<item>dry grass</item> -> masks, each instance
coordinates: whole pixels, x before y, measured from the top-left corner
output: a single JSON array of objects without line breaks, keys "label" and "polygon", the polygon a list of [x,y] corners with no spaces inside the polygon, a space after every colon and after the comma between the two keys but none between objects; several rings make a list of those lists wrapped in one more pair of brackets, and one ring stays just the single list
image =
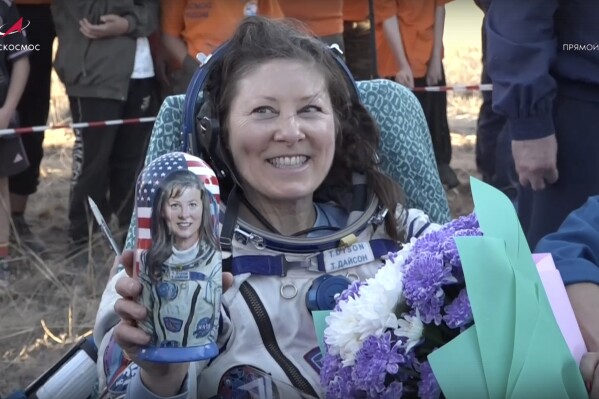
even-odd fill
[{"label": "dry grass", "polygon": [[[106,254],[106,264],[95,269],[76,270],[69,259],[64,259],[67,248],[67,202],[69,187],[73,135],[71,130],[54,130],[46,133],[44,159],[42,165],[42,178],[38,193],[31,197],[27,215],[34,228],[48,245],[51,250],[40,258],[30,253],[22,253],[14,246],[12,266],[17,278],[15,283],[7,290],[0,293],[0,306],[2,317],[0,328],[0,395],[5,395],[17,388],[24,388],[59,358],[79,336],[91,332],[99,299],[106,281],[112,259],[102,239],[94,237],[90,244],[95,250]],[[448,113],[453,132],[454,158],[453,164],[463,184],[447,193],[454,215],[466,214],[472,210],[468,180],[468,176],[476,174],[473,158],[474,137],[465,135],[474,132],[474,123],[480,103],[479,94],[449,94]],[[476,48],[447,51],[445,62],[448,84],[461,83],[478,83],[480,71],[480,51]],[[69,121],[68,102],[59,81],[54,76],[51,115],[51,123],[64,123]]]},{"label": "dry grass", "polygon": [[[447,48],[444,64],[448,85],[461,84],[478,84],[480,81],[481,67],[481,53],[480,48],[476,47],[462,48]],[[476,91],[462,93],[448,92],[448,106],[447,113],[451,123],[452,131],[456,131],[463,134],[475,134],[475,124],[472,123],[476,117],[482,101],[481,93]]]}]

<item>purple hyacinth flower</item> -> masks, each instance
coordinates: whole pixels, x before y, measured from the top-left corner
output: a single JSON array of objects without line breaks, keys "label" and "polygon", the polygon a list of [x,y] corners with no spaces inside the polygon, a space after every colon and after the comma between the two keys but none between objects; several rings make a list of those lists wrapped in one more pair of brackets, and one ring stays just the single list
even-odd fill
[{"label": "purple hyacinth flower", "polygon": [[442,318],[450,328],[461,328],[470,324],[473,320],[473,315],[466,289],[464,287],[452,302],[445,307],[445,314]]},{"label": "purple hyacinth flower", "polygon": [[326,399],[344,399],[352,397],[352,385],[353,387],[352,377],[353,367],[343,367],[341,364],[341,358],[338,356],[332,356],[327,354],[323,360],[323,367],[321,370],[321,385],[326,389]]},{"label": "purple hyacinth flower", "polygon": [[480,225],[476,217],[475,213],[471,213],[471,214],[463,216],[456,219],[449,223],[454,230],[468,230],[478,228],[480,228]]},{"label": "purple hyacinth flower", "polygon": [[356,353],[356,361],[352,375],[355,386],[355,390],[365,392],[367,398],[380,398],[385,390],[385,380],[388,375],[393,375],[399,373],[399,366],[405,364],[407,359],[403,354],[400,349],[391,339],[391,332],[386,332],[381,337],[370,336],[364,342],[362,348]]},{"label": "purple hyacinth flower", "polygon": [[431,367],[429,363],[426,361],[420,365],[420,374],[421,380],[418,384],[418,397],[422,399],[436,399],[440,397],[441,391],[437,381],[434,375]]},{"label": "purple hyacinth flower", "polygon": [[400,398],[403,394],[403,385],[402,383],[397,381],[393,381],[386,389],[383,393],[381,397],[383,399],[396,399]]},{"label": "purple hyacinth flower", "polygon": [[442,319],[440,312],[443,305],[445,295],[442,286],[448,284],[453,283],[457,280],[451,275],[451,268],[445,266],[441,255],[437,254],[422,254],[414,259],[410,266],[404,274],[404,295],[408,305],[419,311],[422,321],[427,324],[433,321],[438,325],[441,323]]}]

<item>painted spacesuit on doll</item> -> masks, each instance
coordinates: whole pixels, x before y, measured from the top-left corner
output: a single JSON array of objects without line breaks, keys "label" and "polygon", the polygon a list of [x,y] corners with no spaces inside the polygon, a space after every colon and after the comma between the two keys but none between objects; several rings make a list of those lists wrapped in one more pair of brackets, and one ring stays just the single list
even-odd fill
[{"label": "painted spacesuit on doll", "polygon": [[216,279],[221,277],[219,272],[221,260],[220,252],[216,251],[214,247],[205,241],[199,241],[188,250],[178,250],[174,245],[172,249],[173,255],[163,264],[160,281],[151,285],[154,307],[151,321],[154,327],[154,345],[162,347],[182,347],[202,345],[206,338],[218,324],[216,319],[219,303],[218,292],[221,282]]},{"label": "painted spacesuit on doll", "polygon": [[211,357],[215,356],[222,285],[221,269],[222,258],[218,242],[217,222],[218,206],[216,199],[205,187],[200,177],[190,169],[181,166],[189,157],[186,153],[167,154],[157,165],[151,164],[142,174],[137,195],[147,194],[147,207],[140,206],[138,197],[138,257],[139,276],[143,287],[141,300],[148,310],[148,315],[141,328],[151,336],[152,340],[146,352],[148,360],[169,362]]}]

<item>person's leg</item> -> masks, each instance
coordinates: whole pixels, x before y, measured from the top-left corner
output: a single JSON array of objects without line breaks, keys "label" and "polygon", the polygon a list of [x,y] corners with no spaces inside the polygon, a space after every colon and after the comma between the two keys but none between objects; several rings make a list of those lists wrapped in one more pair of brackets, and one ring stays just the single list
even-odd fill
[{"label": "person's leg", "polygon": [[[53,22],[49,4],[41,4],[39,5],[18,5],[17,7],[22,17],[31,22],[27,29],[27,35],[29,43],[37,45],[38,50],[30,52],[30,73],[26,87],[17,108],[21,126],[38,126],[47,124],[50,100],[52,61],[52,45],[55,34]],[[43,148],[44,132],[38,132],[22,136],[22,141],[30,164],[29,168],[22,172],[9,178],[9,186],[12,216],[16,232],[19,236],[20,241],[35,251],[40,252],[44,250],[44,245],[31,231],[24,218],[28,197],[36,192],[39,179],[39,170],[43,155]]]},{"label": "person's leg", "polygon": [[[482,91],[482,101],[477,120],[475,154],[475,160],[478,172],[482,175],[483,181],[490,183],[495,172],[495,151],[494,146],[495,142],[493,134],[496,130],[494,130],[495,124],[491,122],[496,120],[495,115],[492,109],[492,92]],[[485,20],[483,19],[481,30],[481,44],[482,56],[481,63],[482,67],[481,78],[481,84],[490,83],[490,78],[487,73],[486,60],[486,39]]]},{"label": "person's leg", "polygon": [[498,136],[496,139],[496,143],[494,159],[495,165],[495,172],[490,182],[488,182],[503,192],[513,201],[516,202],[518,195],[518,179],[512,154],[511,145],[511,138],[504,124],[498,132]]},{"label": "person's leg", "polygon": [[[482,91],[482,102],[477,121],[475,156],[478,171],[482,174],[483,180],[488,183],[492,183],[495,173],[500,172],[497,168],[497,159],[498,151],[497,147],[498,139],[505,124],[505,118],[492,110],[492,91]],[[483,49],[482,71],[481,76],[481,83],[486,84],[491,83],[487,70],[485,52]],[[485,41],[484,28],[482,44],[484,50]]]},{"label": "person's leg", "polygon": [[8,186],[8,177],[0,177],[0,286],[4,286],[8,285],[8,279],[9,275],[6,261],[8,257],[9,253],[10,212],[10,200]]},{"label": "person's leg", "polygon": [[[455,173],[450,167],[451,156],[452,154],[451,141],[447,117],[447,99],[446,92],[428,92],[416,91],[414,94],[418,99],[422,107],[427,123],[431,137],[434,152],[441,180],[444,185],[451,189],[459,185],[459,181]],[[415,78],[414,83],[415,87],[427,87],[426,78]],[[444,75],[438,85],[443,86],[446,84]]]},{"label": "person's leg", "polygon": [[[88,218],[88,196],[94,200],[102,212],[105,218],[109,216],[107,203],[108,178],[110,157],[118,126],[106,126],[81,129],[75,129],[75,143],[73,147],[73,162],[72,179],[68,214],[70,223],[69,235],[76,247],[88,240],[90,223],[93,227],[93,217]],[[120,118],[123,102],[118,101],[93,98],[83,98],[69,97],[73,123],[108,120]]]},{"label": "person's leg", "polygon": [[370,25],[368,21],[356,22],[345,21],[344,26],[343,41],[345,50],[344,55],[345,61],[355,80],[367,80],[371,79],[372,69],[372,62],[370,36]]},{"label": "person's leg", "polygon": [[519,220],[523,230],[526,234],[529,230],[531,225],[531,221],[533,205],[533,191],[530,186],[526,187],[521,186],[520,184],[516,184],[517,193],[517,197],[516,206]]},{"label": "person's leg", "polygon": [[[477,121],[475,153],[475,157],[477,168],[484,181],[501,190],[515,202],[517,195],[517,179],[513,180],[514,167],[511,149],[511,141],[504,128],[506,120],[503,116],[494,112],[492,108],[492,91],[482,91],[482,102]],[[483,20],[481,36],[482,62],[481,84],[490,84],[491,80],[487,72],[486,57],[486,33]]]},{"label": "person's leg", "polygon": [[555,126],[558,145],[557,166],[559,174],[559,179],[555,184],[547,186],[544,190],[533,193],[532,210],[529,229],[527,235],[530,246],[534,248],[540,239],[547,234],[556,231],[569,213],[578,208],[591,196],[599,194],[599,160],[599,135],[596,130],[599,125],[599,103],[570,98],[563,96],[558,96],[555,107],[556,112],[555,121]]},{"label": "person's leg", "polygon": [[[147,146],[153,125],[149,122],[130,125],[122,125],[117,132],[111,152],[109,168],[109,183],[110,191],[109,202],[112,210],[117,216],[120,229],[124,236],[129,226],[134,206],[136,181],[143,164]],[[156,111],[151,105],[155,103],[151,97],[155,95],[154,86],[154,78],[146,79],[132,79],[129,86],[128,98],[123,110],[122,118],[133,118],[146,117],[155,115]]]}]

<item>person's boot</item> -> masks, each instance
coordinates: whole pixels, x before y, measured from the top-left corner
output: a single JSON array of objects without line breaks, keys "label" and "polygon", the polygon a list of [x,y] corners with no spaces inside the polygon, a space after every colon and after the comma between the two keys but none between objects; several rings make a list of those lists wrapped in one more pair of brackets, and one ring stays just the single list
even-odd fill
[{"label": "person's boot", "polygon": [[46,251],[46,247],[43,241],[32,232],[22,213],[12,213],[12,222],[14,226],[14,229],[12,237],[14,242],[23,247],[29,249],[37,254],[42,253]]},{"label": "person's boot", "polygon": [[456,174],[452,168],[447,164],[438,164],[438,170],[440,179],[443,185],[447,187],[447,189],[452,189],[456,187],[460,184],[459,180]]}]

